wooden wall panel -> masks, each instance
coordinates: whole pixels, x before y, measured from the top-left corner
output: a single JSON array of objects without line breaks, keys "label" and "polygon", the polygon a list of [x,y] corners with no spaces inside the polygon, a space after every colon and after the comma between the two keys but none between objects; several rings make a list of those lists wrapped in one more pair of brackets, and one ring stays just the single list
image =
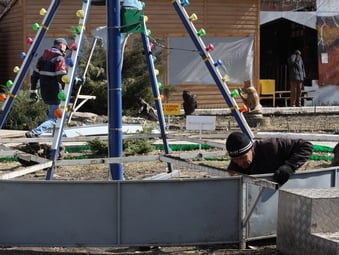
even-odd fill
[{"label": "wooden wall panel", "polygon": [[[241,1],[237,0],[230,0],[226,1],[222,0],[203,0],[192,2],[186,9],[188,16],[195,12],[199,19],[193,23],[197,27],[204,26],[208,34],[231,35],[241,35],[254,33],[257,29],[259,19],[258,15],[259,11],[259,1],[255,0],[245,0]],[[157,1],[148,2],[145,11],[146,14],[149,18],[148,26],[153,31],[157,31],[167,35],[186,32],[184,27],[171,4],[166,1],[161,2]]]},{"label": "wooden wall panel", "polygon": [[[182,104],[183,102],[182,94],[184,90],[188,90],[197,96],[198,105],[198,109],[206,109],[225,108],[229,108],[217,85],[212,84],[210,85],[180,85],[179,89],[175,92],[171,94],[169,98],[166,101],[166,103],[171,103]],[[244,84],[230,84],[228,87],[230,91],[236,88],[242,88]],[[243,102],[240,97],[234,99],[239,106],[243,106]]]},{"label": "wooden wall panel", "polygon": [[217,27],[218,32],[224,33],[230,35],[247,35],[255,32],[258,24],[258,10],[259,6],[254,3],[256,2],[252,0],[244,1],[226,1],[221,4],[221,1],[217,1],[213,3],[207,5],[206,10],[206,26],[209,30]]},{"label": "wooden wall panel", "polygon": [[22,5],[23,7],[22,1],[18,1],[7,14],[2,17],[0,24],[0,34],[1,38],[0,43],[0,84],[5,84],[7,80],[15,80],[15,73],[13,73],[13,68],[17,65],[21,66],[22,60],[20,57],[20,52],[22,52],[22,41],[18,38],[21,38],[23,33],[23,27],[21,21],[17,18],[23,16]]},{"label": "wooden wall panel", "polygon": [[163,36],[173,33],[181,33],[185,32],[185,29],[174,9],[172,5],[169,1],[146,1],[146,5],[145,14],[149,19],[147,23],[148,28],[152,30],[153,32]]},{"label": "wooden wall panel", "polygon": [[[226,36],[244,36],[255,35],[255,62],[254,69],[255,87],[257,85],[259,70],[259,0],[193,0],[189,6],[185,8],[188,14],[196,13],[199,19],[193,23],[198,30],[203,27],[209,36],[214,36],[219,37]],[[8,38],[8,42],[0,41],[0,83],[4,83],[8,78],[13,79],[14,75],[12,70],[15,65],[21,65],[22,61],[19,57],[20,52],[29,50],[28,49],[24,39],[28,36],[34,37],[36,33],[32,28],[33,23],[42,23],[43,17],[38,13],[42,7],[48,10],[51,1],[41,0],[18,0],[11,10],[0,22],[0,32],[2,37]],[[144,0],[146,5],[145,14],[149,19],[147,26],[152,32],[153,37],[163,39],[166,46],[167,37],[176,36],[189,36],[185,28],[170,1],[166,1]],[[82,1],[69,1],[63,0],[46,35],[48,38],[63,37],[70,38],[74,36],[72,27],[77,25],[79,20],[74,13],[82,7]],[[216,105],[225,106],[225,102],[216,85],[211,85],[205,91],[201,86],[189,85],[184,86],[180,85],[179,92],[169,100],[182,103],[182,92],[184,89],[191,90],[198,95],[199,104],[199,108],[204,107],[210,108]],[[86,35],[90,37],[92,30],[100,26],[106,25],[106,6],[92,6],[86,27]],[[166,70],[166,56],[165,58],[163,70]],[[164,77],[168,77],[165,72]]]},{"label": "wooden wall panel", "polygon": [[[200,1],[191,1],[191,5],[185,8],[189,16],[194,13],[198,16],[198,20],[193,23],[198,31],[202,26],[206,31],[208,36],[224,37],[231,37],[255,35],[254,86],[258,87],[259,75],[259,13],[260,8],[258,0],[204,0]],[[173,36],[188,36],[186,30],[180,20],[173,7],[168,8],[168,3],[156,1],[148,2],[146,13],[149,18],[148,26],[152,31],[152,35],[167,38]],[[182,85],[178,84],[179,90],[171,96],[168,101],[170,103],[182,103],[182,90],[188,90],[197,95],[198,99],[198,108],[227,108],[225,101],[218,88],[215,84],[207,85]],[[242,87],[242,84],[234,84],[229,86],[230,90],[236,87]],[[236,100],[239,105],[243,104],[242,100],[239,98]],[[166,85],[167,76],[165,72],[164,76]]]},{"label": "wooden wall panel", "polygon": [[[79,18],[75,16],[77,10],[81,9],[82,5],[82,1],[62,1],[60,7],[57,11],[46,35],[48,37],[57,37],[61,36],[66,37],[70,37],[74,36],[72,28],[79,24]],[[40,9],[43,8],[48,9],[49,5],[48,1],[43,1],[44,3],[40,0],[39,1],[33,0],[26,0],[26,21],[25,30],[29,33],[34,35],[36,31],[32,31],[32,26],[35,22],[40,23],[43,21],[43,17],[39,13]],[[95,27],[106,25],[106,6],[92,6],[89,13],[89,17],[86,26],[86,35],[91,37],[91,30],[97,28]]]}]

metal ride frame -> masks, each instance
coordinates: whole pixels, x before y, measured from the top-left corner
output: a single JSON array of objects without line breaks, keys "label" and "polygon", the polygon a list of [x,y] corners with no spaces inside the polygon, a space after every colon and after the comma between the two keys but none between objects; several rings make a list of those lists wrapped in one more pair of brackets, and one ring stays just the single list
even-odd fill
[{"label": "metal ride frame", "polygon": [[[218,178],[191,180],[93,181],[83,182],[65,181],[27,181],[17,180],[11,181],[1,180],[0,201],[2,205],[0,212],[0,224],[2,228],[0,235],[0,244],[18,246],[93,246],[97,247],[155,245],[186,245],[240,243],[241,248],[245,248],[246,241],[267,235],[274,235],[275,229],[274,224],[276,217],[275,211],[267,216],[266,210],[276,209],[276,204],[269,201],[277,202],[277,184],[271,182],[271,175],[264,176],[269,180],[260,179],[250,176],[237,176],[224,178],[228,173],[219,169],[193,164],[169,155],[151,157],[147,160],[157,160],[215,174]],[[306,186],[313,187],[329,187],[338,186],[339,180],[338,169],[328,169],[321,172],[301,173],[294,175],[286,185],[290,187]],[[202,41],[196,37],[197,48],[221,90],[241,128],[248,136],[252,135],[228,90],[226,85],[217,69],[212,64],[213,62]],[[146,161],[146,157],[121,157],[117,146],[109,158],[57,162],[57,165],[94,164],[108,163],[119,167],[123,162]],[[33,53],[37,48],[36,41],[25,60],[11,92],[11,97],[5,104],[5,113],[7,114],[24,77],[23,71],[28,69],[27,60],[32,59]],[[120,43],[118,35],[113,35],[120,21],[109,19],[108,26],[113,30],[108,39],[114,45],[109,45],[110,56],[113,50],[120,51]],[[110,138],[120,138],[120,119],[115,116],[109,116],[115,118],[110,127]],[[184,20],[188,22],[182,4],[187,2],[171,1]],[[51,10],[56,11],[60,1],[54,1],[43,24],[48,25],[52,18]],[[111,88],[110,99],[121,96],[119,87]],[[119,2],[114,6],[112,1],[108,1],[107,8],[119,10]],[[62,135],[65,113],[62,122],[59,118],[59,135]],[[83,12],[87,15],[90,1],[83,3]],[[144,51],[149,53],[149,65],[152,71],[151,50],[147,47]],[[42,163],[54,168],[55,158]],[[62,136],[54,137],[53,145],[57,146]],[[119,72],[111,62],[109,71]],[[194,36],[194,28],[189,24],[185,24]],[[147,35],[143,34],[144,45],[148,46]],[[158,99],[157,110],[162,113],[161,103]],[[74,68],[70,73],[70,81],[74,80]],[[157,87],[155,75],[151,84]],[[115,79],[118,75],[109,78],[109,84]],[[44,31],[38,32],[41,41]],[[71,56],[76,60],[78,51]],[[5,118],[3,114],[0,119],[3,124]],[[71,90],[72,82],[66,86]],[[83,26],[83,18],[78,22]],[[112,106],[114,111],[120,106]],[[267,223],[268,228],[264,228],[263,223]],[[258,208],[264,211],[256,212]],[[167,138],[162,134],[163,140]]]}]

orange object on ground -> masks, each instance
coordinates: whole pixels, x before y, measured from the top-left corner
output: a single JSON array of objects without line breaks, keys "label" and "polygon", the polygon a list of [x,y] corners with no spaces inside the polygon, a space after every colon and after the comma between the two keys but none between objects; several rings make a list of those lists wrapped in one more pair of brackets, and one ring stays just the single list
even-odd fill
[{"label": "orange object on ground", "polygon": [[61,109],[59,108],[55,110],[54,113],[55,117],[60,118],[61,118],[63,113]]}]

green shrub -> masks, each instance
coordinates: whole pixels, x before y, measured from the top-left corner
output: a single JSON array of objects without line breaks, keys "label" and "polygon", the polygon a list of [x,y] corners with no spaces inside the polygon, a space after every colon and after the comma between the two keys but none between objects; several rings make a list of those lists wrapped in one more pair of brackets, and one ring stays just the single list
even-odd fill
[{"label": "green shrub", "polygon": [[[98,43],[97,43],[92,57],[89,64],[85,78],[85,82],[82,87],[80,95],[91,95],[96,96],[96,99],[87,101],[80,109],[80,111],[88,112],[92,112],[101,115],[107,115],[107,94],[108,90],[107,85],[106,62],[106,51],[104,47]],[[82,50],[84,57],[79,59],[79,63],[78,76],[84,76],[84,70],[87,64],[88,59],[90,50],[89,44],[85,43]],[[74,91],[78,91],[78,86],[74,86]]]},{"label": "green shrub", "polygon": [[161,94],[164,95],[165,99],[165,101],[167,104],[169,99],[171,95],[171,94],[178,91],[178,86],[176,85],[168,85],[164,86],[161,86],[159,89]]},{"label": "green shrub", "polygon": [[107,141],[100,141],[99,139],[95,139],[91,141],[86,142],[88,143],[87,144],[90,148],[93,154],[103,156],[107,156],[108,154],[108,145]]},{"label": "green shrub", "polygon": [[[152,145],[153,141],[152,139],[132,139],[128,140],[124,140],[123,143],[123,147],[124,155],[127,156],[137,155],[144,154],[148,153],[154,150],[154,146]],[[101,141],[98,139],[94,139],[94,140],[87,142],[87,144],[90,148],[93,154],[99,156],[107,156],[108,154],[108,142],[106,141]]]},{"label": "green shrub", "polygon": [[47,107],[42,100],[35,103],[32,103],[29,97],[29,91],[19,91],[14,101],[10,111],[8,114],[3,128],[5,129],[26,130],[30,130],[36,127],[40,124],[47,119]]},{"label": "green shrub", "polygon": [[150,152],[154,150],[154,146],[152,145],[153,141],[152,139],[131,139],[129,140],[125,140],[123,144],[125,157],[126,156],[130,156],[139,154],[145,154]]},{"label": "green shrub", "polygon": [[[150,77],[142,43],[140,38],[132,38],[131,47],[127,47],[125,51],[124,50],[122,73],[122,107],[124,115],[137,116],[140,105],[137,102],[136,98],[140,96],[151,105],[154,106],[154,99]],[[97,44],[87,71],[85,83],[81,91],[81,94],[88,95],[95,95],[97,99],[88,101],[80,110],[83,111],[92,112],[101,115],[107,115],[108,89],[106,66],[106,49],[99,44]],[[156,68],[161,74],[162,64],[162,50],[154,53],[157,59],[156,64]],[[79,60],[79,70],[84,70],[87,62],[87,57],[84,57]],[[86,48],[82,50],[86,53]],[[80,71],[79,76],[81,76],[81,71]]]}]

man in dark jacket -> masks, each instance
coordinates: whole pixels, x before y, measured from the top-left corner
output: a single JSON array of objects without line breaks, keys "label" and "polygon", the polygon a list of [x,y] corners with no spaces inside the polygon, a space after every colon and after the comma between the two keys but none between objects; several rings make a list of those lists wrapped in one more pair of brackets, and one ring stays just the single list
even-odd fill
[{"label": "man in dark jacket", "polygon": [[303,60],[301,56],[301,51],[297,50],[289,57],[288,62],[289,71],[290,87],[290,106],[294,107],[295,106],[301,106],[301,91],[303,87],[303,82],[306,76]]},{"label": "man in dark jacket", "polygon": [[226,143],[226,148],[231,159],[231,162],[227,169],[249,175],[257,174],[274,173],[274,180],[281,185],[288,181],[289,177],[294,173],[296,169],[302,166],[309,158],[313,151],[313,145],[309,142],[302,139],[272,138],[257,140],[253,142],[244,134],[240,132],[233,132],[228,137]]},{"label": "man in dark jacket", "polygon": [[26,132],[26,137],[30,138],[35,137],[39,137],[41,134],[46,132],[50,129],[55,127],[56,123],[56,117],[54,113],[59,107],[60,101],[58,98],[58,93],[63,90],[65,85],[62,79],[63,75],[67,74],[65,57],[65,52],[68,47],[67,42],[64,38],[58,38],[54,40],[54,44],[52,48],[44,50],[43,55],[39,59],[37,63],[36,68],[31,76],[31,92],[30,97],[33,102],[38,101],[38,81],[40,81],[40,90],[41,96],[44,102],[48,107],[48,119],[36,128],[30,131]]}]

